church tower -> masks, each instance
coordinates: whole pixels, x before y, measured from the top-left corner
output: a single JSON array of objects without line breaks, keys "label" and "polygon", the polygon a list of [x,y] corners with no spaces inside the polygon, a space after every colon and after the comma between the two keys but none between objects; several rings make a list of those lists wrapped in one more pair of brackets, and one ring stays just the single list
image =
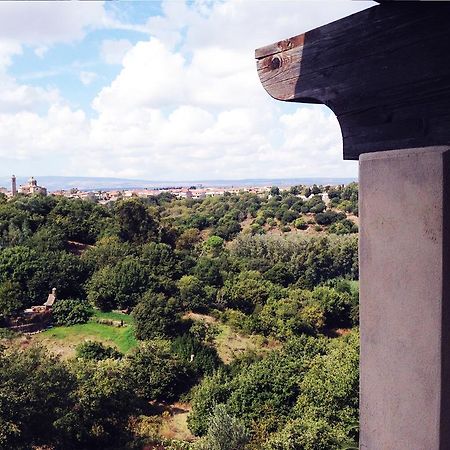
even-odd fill
[{"label": "church tower", "polygon": [[12,184],[11,188],[12,186],[11,193],[12,191],[12,196],[16,196],[17,194],[16,175],[12,175],[11,184]]}]

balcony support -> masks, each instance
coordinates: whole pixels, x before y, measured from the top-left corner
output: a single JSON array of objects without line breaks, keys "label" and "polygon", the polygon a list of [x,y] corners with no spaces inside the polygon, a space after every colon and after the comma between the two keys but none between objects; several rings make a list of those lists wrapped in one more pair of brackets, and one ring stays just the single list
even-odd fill
[{"label": "balcony support", "polygon": [[360,157],[360,316],[361,344],[360,379],[360,448],[374,450],[442,450],[449,449],[450,401],[450,148],[434,147],[422,149],[391,151],[367,154]]},{"label": "balcony support", "polygon": [[262,85],[273,98],[283,101],[326,104],[336,115],[343,135],[344,159],[360,159],[360,315],[361,321],[360,450],[450,450],[450,38],[450,2],[387,2],[308,32],[256,50],[257,68]]}]

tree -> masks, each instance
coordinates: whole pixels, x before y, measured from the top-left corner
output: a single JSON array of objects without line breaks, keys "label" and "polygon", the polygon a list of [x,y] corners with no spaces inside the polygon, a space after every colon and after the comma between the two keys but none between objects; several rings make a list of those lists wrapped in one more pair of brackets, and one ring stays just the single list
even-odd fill
[{"label": "tree", "polygon": [[106,311],[116,308],[127,308],[135,305],[144,291],[150,287],[155,285],[155,278],[150,275],[146,267],[138,258],[129,256],[123,259],[113,266],[106,266],[95,272],[87,284],[88,299],[95,305],[104,311]]},{"label": "tree", "polygon": [[201,312],[206,310],[208,306],[208,297],[205,291],[203,284],[196,276],[190,275],[184,275],[177,283],[180,294],[180,299],[183,305],[184,309]]},{"label": "tree", "polygon": [[327,327],[351,326],[351,315],[353,304],[351,296],[345,292],[339,292],[333,288],[321,286],[315,288],[312,293],[312,299],[323,308],[325,315],[325,320]]},{"label": "tree", "polygon": [[212,373],[221,365],[221,361],[216,350],[213,346],[206,345],[191,334],[185,334],[174,339],[172,343],[172,352],[180,357],[185,363],[189,363],[192,370],[199,376]]},{"label": "tree", "polygon": [[87,450],[124,448],[132,439],[128,425],[130,416],[138,414],[141,410],[141,401],[137,396],[131,379],[130,370],[126,361],[109,359],[97,361],[82,359],[78,359],[71,362],[71,370],[76,378],[76,388],[70,397],[76,402],[69,412],[58,420],[58,427],[65,438],[59,448]]},{"label": "tree", "polygon": [[119,224],[119,235],[122,240],[141,244],[157,238],[158,232],[158,223],[150,213],[146,205],[140,200],[134,199],[119,202],[116,207],[116,213]]},{"label": "tree", "polygon": [[224,405],[216,405],[209,420],[207,434],[203,444],[202,442],[200,449],[209,450],[243,450],[248,442],[250,441],[250,433],[243,423],[238,419],[228,413]]},{"label": "tree", "polygon": [[204,242],[203,246],[203,250],[205,254],[213,256],[217,256],[223,251],[224,245],[224,239],[221,237],[214,235],[212,236],[211,236]]},{"label": "tree", "polygon": [[87,322],[92,314],[90,306],[84,301],[73,299],[67,299],[65,300],[57,300],[54,305],[52,311],[54,320],[56,325],[62,325],[69,326],[77,324],[82,324]]},{"label": "tree", "polygon": [[273,196],[277,196],[280,195],[280,189],[276,186],[272,186],[270,190],[270,194]]},{"label": "tree", "polygon": [[23,294],[19,284],[9,281],[5,281],[0,284],[0,322],[9,316],[13,315],[24,307]]},{"label": "tree", "polygon": [[58,444],[61,440],[61,434],[58,421],[67,414],[73,408],[74,404],[72,393],[75,388],[75,380],[68,370],[65,364],[59,361],[56,357],[46,354],[43,349],[34,348],[24,351],[15,351],[12,355],[8,350],[1,348],[0,356],[0,448],[7,449],[27,449],[37,446]]},{"label": "tree", "polygon": [[147,400],[159,400],[170,401],[175,399],[182,393],[187,391],[191,387],[190,374],[186,365],[176,356],[171,353],[169,341],[153,340],[142,343],[135,352],[127,357],[131,380],[135,390],[139,396]]},{"label": "tree", "polygon": [[194,249],[196,245],[201,242],[201,236],[199,230],[196,228],[189,228],[186,230],[177,238],[176,247],[179,250],[185,250],[190,251]]},{"label": "tree", "polygon": [[215,405],[226,402],[231,390],[228,384],[229,378],[223,370],[219,370],[211,375],[204,377],[201,383],[194,387],[192,394],[192,411],[189,415],[187,421],[189,429],[196,435],[201,436],[206,434],[208,427],[208,420],[213,412]]},{"label": "tree", "polygon": [[158,337],[164,337],[172,335],[179,322],[180,316],[179,312],[180,310],[179,306],[175,299],[171,298],[167,298],[164,294],[148,291],[142,297],[140,301],[134,309],[132,313],[135,323],[135,333],[137,338],[141,340],[146,340]]},{"label": "tree", "polygon": [[112,346],[107,346],[100,342],[92,341],[88,340],[80,344],[76,347],[76,354],[77,358],[88,360],[93,360],[97,361],[107,359],[120,359],[123,355]]},{"label": "tree", "polygon": [[229,307],[238,309],[246,313],[251,313],[257,305],[263,306],[270,295],[273,285],[268,281],[262,279],[261,274],[255,271],[243,271],[236,278],[227,280],[218,295],[220,302]]},{"label": "tree", "polygon": [[217,287],[223,284],[223,277],[222,277],[220,260],[216,258],[206,257],[200,257],[197,261],[195,266],[192,270],[192,274],[194,275],[205,284]]}]

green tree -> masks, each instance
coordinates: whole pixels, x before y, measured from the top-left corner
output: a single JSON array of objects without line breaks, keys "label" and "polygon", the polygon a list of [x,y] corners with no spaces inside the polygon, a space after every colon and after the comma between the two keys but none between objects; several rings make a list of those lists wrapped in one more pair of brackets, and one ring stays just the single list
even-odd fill
[{"label": "green tree", "polygon": [[135,305],[144,291],[148,289],[154,281],[154,277],[151,277],[146,267],[138,258],[129,256],[120,261],[114,266],[106,266],[95,272],[87,284],[88,299],[95,305],[104,311],[106,311],[116,308],[127,308]]},{"label": "green tree", "polygon": [[52,311],[55,324],[69,326],[77,324],[82,324],[87,322],[92,314],[90,306],[86,301],[84,301],[73,299],[68,299],[64,300],[57,300],[54,305]]},{"label": "green tree", "polygon": [[196,277],[192,275],[184,275],[177,283],[180,294],[180,299],[182,303],[184,309],[188,309],[201,312],[207,310],[208,306],[208,297],[206,293],[202,282]]},{"label": "green tree", "polygon": [[28,449],[35,446],[60,444],[62,438],[59,428],[59,420],[71,411],[74,405],[72,393],[75,388],[75,380],[68,370],[65,364],[59,361],[56,357],[46,354],[43,349],[33,348],[26,351],[14,351],[13,355],[7,349],[0,349],[0,448],[7,449]]},{"label": "green tree", "polygon": [[214,236],[211,236],[205,241],[203,245],[203,249],[204,253],[208,255],[217,256],[223,251],[224,245],[224,239],[221,237],[216,235],[212,235]]},{"label": "green tree", "polygon": [[9,316],[13,315],[17,312],[23,309],[24,304],[23,297],[23,293],[18,283],[14,283],[10,281],[5,281],[0,284],[0,322]]},{"label": "green tree", "polygon": [[180,317],[179,313],[180,309],[176,300],[172,298],[167,298],[164,294],[148,291],[142,297],[140,301],[134,309],[132,313],[135,323],[135,333],[137,338],[141,340],[146,340],[161,337],[166,337],[172,335],[179,323]]},{"label": "green tree", "polygon": [[217,405],[214,409],[210,419],[209,417],[208,429],[206,437],[200,448],[206,450],[243,450],[248,442],[250,441],[250,432],[240,420],[228,413],[224,405]]},{"label": "green tree", "polygon": [[168,341],[153,340],[142,343],[136,351],[127,357],[131,380],[135,390],[139,396],[147,400],[163,400],[168,401],[176,399],[180,394],[187,391],[191,385],[190,374],[185,363],[171,352],[170,344]]},{"label": "green tree", "polygon": [[59,448],[70,449],[111,449],[124,448],[131,440],[128,424],[131,415],[137,415],[141,410],[141,403],[136,394],[133,383],[130,383],[131,376],[128,365],[125,361],[109,359],[97,361],[82,359],[77,359],[71,363],[71,370],[76,377],[77,385],[71,396],[75,403],[69,412],[58,420],[58,427],[65,438]]},{"label": "green tree", "polygon": [[116,207],[116,213],[119,226],[119,235],[122,240],[141,244],[150,240],[155,240],[158,235],[158,230],[159,226],[157,221],[150,213],[149,208],[140,200],[136,199],[132,199],[119,202]]},{"label": "green tree", "polygon": [[95,361],[106,359],[120,359],[123,355],[112,346],[107,346],[100,342],[88,340],[80,344],[76,348],[76,354],[77,358],[88,360],[97,360]]}]

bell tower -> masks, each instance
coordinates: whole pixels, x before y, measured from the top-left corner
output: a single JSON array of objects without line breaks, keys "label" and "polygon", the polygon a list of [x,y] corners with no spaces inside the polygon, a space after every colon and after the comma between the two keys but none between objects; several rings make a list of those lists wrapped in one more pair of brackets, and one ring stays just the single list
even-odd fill
[{"label": "bell tower", "polygon": [[11,188],[12,196],[16,196],[17,195],[17,191],[16,176],[14,175],[12,175],[11,182]]}]

